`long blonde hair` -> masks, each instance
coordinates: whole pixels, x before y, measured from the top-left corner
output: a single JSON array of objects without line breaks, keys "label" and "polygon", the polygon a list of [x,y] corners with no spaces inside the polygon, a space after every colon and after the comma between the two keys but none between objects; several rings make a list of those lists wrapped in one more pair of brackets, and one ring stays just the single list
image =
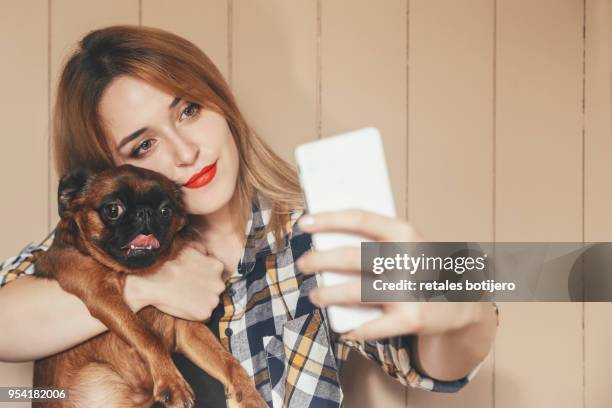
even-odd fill
[{"label": "long blonde hair", "polygon": [[114,166],[112,156],[98,111],[99,103],[104,91],[113,79],[121,75],[128,75],[141,79],[174,95],[201,104],[204,108],[214,110],[225,117],[237,146],[239,155],[239,168],[235,199],[241,209],[249,208],[256,191],[261,194],[271,202],[270,222],[268,228],[279,239],[287,221],[287,215],[293,210],[303,208],[303,198],[295,169],[275,153],[249,126],[238,108],[230,89],[219,70],[203,51],[186,39],[161,29],[137,26],[119,25],[96,30],[89,33],[78,43],[78,48],[67,61],[60,78],[54,112],[53,132],[52,136],[56,170],[60,176],[77,168],[86,168],[97,171]]}]

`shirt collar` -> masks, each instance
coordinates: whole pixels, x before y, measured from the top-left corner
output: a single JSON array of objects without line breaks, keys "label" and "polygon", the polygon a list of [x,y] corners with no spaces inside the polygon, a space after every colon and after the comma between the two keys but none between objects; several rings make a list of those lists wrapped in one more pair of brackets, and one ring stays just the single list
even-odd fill
[{"label": "shirt collar", "polygon": [[237,274],[243,276],[251,272],[255,264],[257,258],[268,255],[280,252],[288,248],[294,227],[299,228],[295,224],[299,217],[304,212],[301,210],[293,210],[285,218],[281,240],[277,241],[272,231],[266,232],[266,227],[269,225],[271,212],[271,202],[264,196],[260,192],[256,192],[253,198],[249,218],[246,224],[245,233],[246,241],[244,251],[237,269]]}]

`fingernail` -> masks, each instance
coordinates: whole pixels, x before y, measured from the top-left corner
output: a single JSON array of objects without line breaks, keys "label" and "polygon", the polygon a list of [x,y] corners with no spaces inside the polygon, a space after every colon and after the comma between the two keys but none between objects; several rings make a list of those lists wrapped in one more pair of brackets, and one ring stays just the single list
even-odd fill
[{"label": "fingernail", "polygon": [[301,217],[300,218],[298,221],[299,226],[302,227],[314,225],[315,221],[313,216],[309,215],[305,215]]}]

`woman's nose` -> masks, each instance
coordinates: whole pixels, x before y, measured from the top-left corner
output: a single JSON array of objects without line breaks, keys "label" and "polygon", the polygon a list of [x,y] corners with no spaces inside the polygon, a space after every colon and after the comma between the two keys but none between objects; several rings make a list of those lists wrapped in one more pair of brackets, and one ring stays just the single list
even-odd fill
[{"label": "woman's nose", "polygon": [[178,166],[189,166],[195,163],[199,155],[200,150],[198,145],[190,140],[188,137],[184,137],[178,134],[174,134],[172,138],[173,145],[174,149],[174,154],[175,164]]}]

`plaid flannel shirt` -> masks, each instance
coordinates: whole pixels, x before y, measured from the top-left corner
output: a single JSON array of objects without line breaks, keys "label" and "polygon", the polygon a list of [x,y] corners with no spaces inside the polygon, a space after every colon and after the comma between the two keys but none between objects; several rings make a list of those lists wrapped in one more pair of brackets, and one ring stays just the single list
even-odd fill
[{"label": "plaid flannel shirt", "polygon": [[[266,233],[265,228],[269,221],[270,206],[263,196],[257,194],[252,203],[252,209],[246,229],[246,245],[237,269],[228,281],[226,290],[222,293],[217,315],[212,322],[223,346],[235,356],[253,379],[259,392],[271,407],[341,407],[343,396],[339,381],[339,372],[350,351],[355,350],[375,362],[389,375],[405,385],[438,392],[456,392],[469,382],[478,371],[482,363],[463,379],[455,381],[439,381],[426,376],[411,364],[411,343],[416,337],[409,335],[362,342],[341,341],[328,327],[325,310],[313,305],[308,298],[308,292],[317,285],[316,275],[303,275],[296,269],[295,262],[302,254],[311,249],[311,236],[300,230],[296,222],[303,211],[294,211],[286,218],[283,242],[277,242],[271,232]],[[36,252],[47,250],[54,236],[50,234],[40,245],[27,245],[18,255],[0,263],[0,287],[20,277],[34,273],[33,257]],[[227,400],[228,407],[234,406],[232,400]]]}]

